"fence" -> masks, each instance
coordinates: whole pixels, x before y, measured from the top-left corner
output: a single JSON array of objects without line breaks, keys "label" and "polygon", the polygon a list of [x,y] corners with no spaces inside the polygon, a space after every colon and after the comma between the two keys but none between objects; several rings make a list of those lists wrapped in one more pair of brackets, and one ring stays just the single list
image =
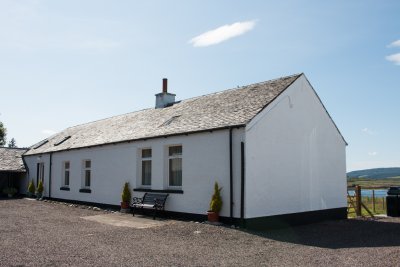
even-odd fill
[{"label": "fence", "polygon": [[[361,191],[361,186],[357,186],[354,188],[348,188],[348,196],[347,195],[348,203],[348,217],[361,216],[369,216],[373,217],[377,214],[386,214],[386,197],[377,197],[375,194],[375,190],[379,189],[382,190],[382,188],[370,187],[363,187],[362,189],[372,190],[372,196],[362,196]],[[354,195],[350,194],[349,190],[354,190]]]}]

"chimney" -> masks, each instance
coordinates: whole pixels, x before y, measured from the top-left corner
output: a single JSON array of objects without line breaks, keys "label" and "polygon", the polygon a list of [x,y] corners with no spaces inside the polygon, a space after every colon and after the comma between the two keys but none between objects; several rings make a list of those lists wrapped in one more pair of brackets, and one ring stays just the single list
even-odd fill
[{"label": "chimney", "polygon": [[175,103],[175,94],[169,93],[168,92],[168,82],[167,78],[163,78],[162,85],[162,92],[155,95],[156,97],[156,103],[155,108],[162,108],[166,107],[171,106]]},{"label": "chimney", "polygon": [[167,78],[163,78],[163,86],[162,91],[163,93],[167,93],[168,81],[168,79]]}]

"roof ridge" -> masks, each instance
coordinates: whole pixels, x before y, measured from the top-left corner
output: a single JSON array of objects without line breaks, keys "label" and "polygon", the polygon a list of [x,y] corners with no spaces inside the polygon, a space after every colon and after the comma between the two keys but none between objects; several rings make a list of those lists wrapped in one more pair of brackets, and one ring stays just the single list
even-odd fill
[{"label": "roof ridge", "polygon": [[243,87],[247,87],[262,84],[273,82],[278,80],[291,78],[296,76],[300,76],[304,74],[305,73],[296,73],[298,74],[294,74],[273,79],[255,83],[245,85],[234,88],[231,88],[220,91],[218,91],[202,95],[191,97],[180,101],[185,101],[192,100],[198,98],[219,94],[229,91],[235,90],[239,90],[245,88]]}]

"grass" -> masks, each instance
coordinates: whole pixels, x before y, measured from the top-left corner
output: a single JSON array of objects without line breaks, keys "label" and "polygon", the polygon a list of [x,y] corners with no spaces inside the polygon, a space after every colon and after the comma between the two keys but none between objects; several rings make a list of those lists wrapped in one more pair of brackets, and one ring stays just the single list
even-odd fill
[{"label": "grass", "polygon": [[[372,197],[362,196],[362,201],[367,207],[374,215],[382,214],[386,214],[386,199],[383,197],[375,197],[375,210],[373,206],[373,201]],[[355,211],[351,204],[350,205],[350,200],[348,196],[348,217],[351,218],[355,218],[356,216]],[[370,217],[369,213],[363,208],[362,209],[362,215],[368,217]],[[353,198],[353,201],[355,201],[355,198]]]},{"label": "grass", "polygon": [[400,186],[400,175],[396,177],[387,178],[381,179],[361,178],[349,178],[347,181],[347,186],[349,187],[353,187],[357,185],[364,187],[385,188],[387,188],[391,186]]}]

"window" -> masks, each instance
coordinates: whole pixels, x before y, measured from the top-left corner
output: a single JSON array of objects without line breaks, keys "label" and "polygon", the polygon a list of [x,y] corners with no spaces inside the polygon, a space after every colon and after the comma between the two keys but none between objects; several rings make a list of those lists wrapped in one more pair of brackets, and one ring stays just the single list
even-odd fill
[{"label": "window", "polygon": [[57,146],[61,144],[70,138],[72,137],[70,136],[66,136],[64,137],[59,141],[54,144],[54,146]]},{"label": "window", "polygon": [[48,142],[47,138],[46,140],[44,140],[39,143],[34,147],[33,148],[33,149],[37,149],[44,145],[44,144],[48,143]]},{"label": "window", "polygon": [[169,119],[159,126],[167,126],[169,125],[181,116],[182,115],[177,115],[175,116],[174,116]]},{"label": "window", "polygon": [[44,163],[42,162],[38,163],[37,164],[37,181],[36,185],[38,185],[40,180],[41,181],[44,182]]},{"label": "window", "polygon": [[152,158],[151,160],[152,154],[152,150],[150,149],[142,149],[141,152],[141,184],[144,186],[150,186],[151,184],[151,177],[152,171],[151,173],[152,165]]},{"label": "window", "polygon": [[172,187],[181,187],[182,185],[182,146],[172,146],[168,148],[168,161],[169,171],[168,169],[169,177],[169,186]]},{"label": "window", "polygon": [[63,179],[64,177],[63,182],[63,186],[67,187],[69,186],[70,174],[70,163],[71,162],[68,161],[64,162],[64,170],[63,174],[64,172]]},{"label": "window", "polygon": [[89,160],[84,160],[83,165],[83,187],[86,188],[90,188],[91,184],[91,161]]}]

